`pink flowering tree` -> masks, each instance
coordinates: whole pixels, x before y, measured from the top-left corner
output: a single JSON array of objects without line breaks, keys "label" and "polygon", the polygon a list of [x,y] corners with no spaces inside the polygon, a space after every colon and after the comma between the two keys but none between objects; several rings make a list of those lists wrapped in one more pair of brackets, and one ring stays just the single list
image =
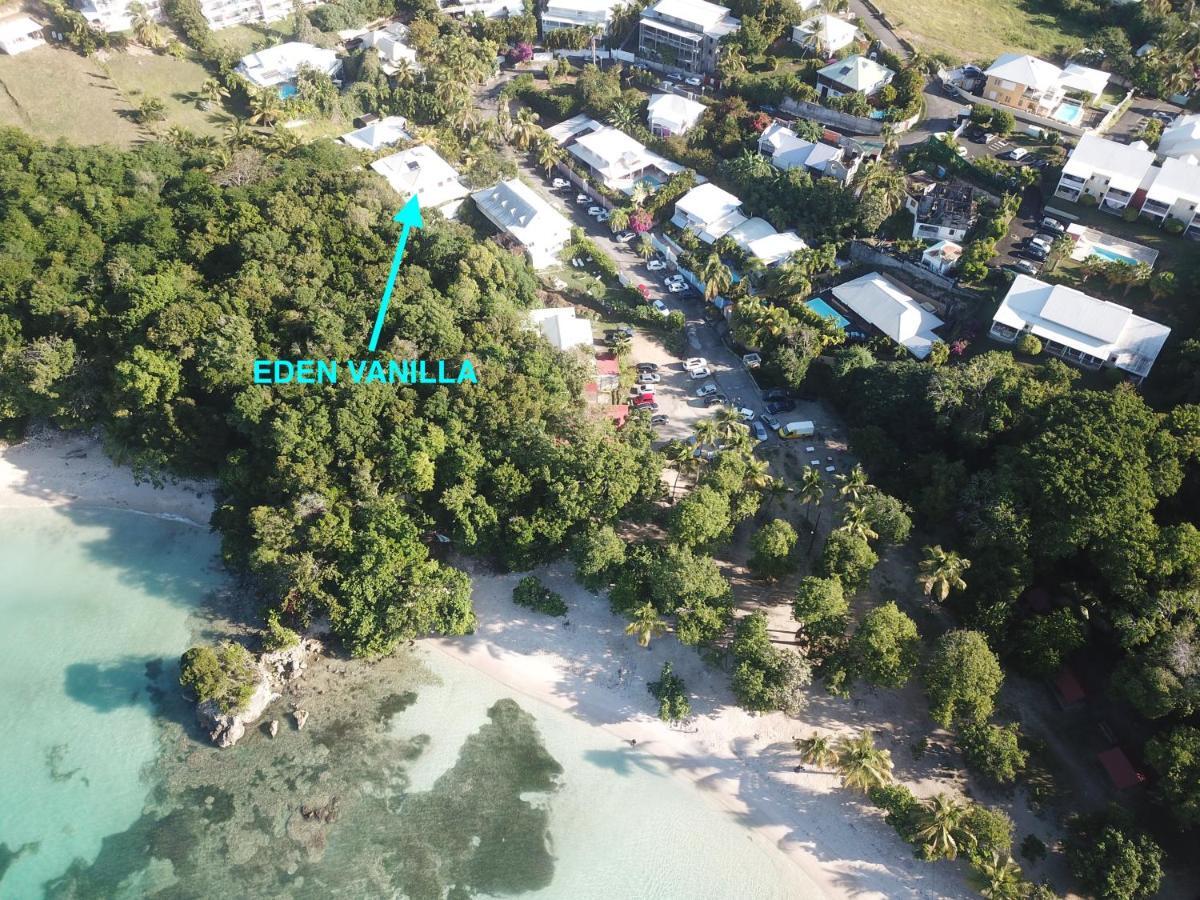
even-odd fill
[{"label": "pink flowering tree", "polygon": [[531,44],[527,42],[521,42],[509,49],[507,54],[510,62],[515,65],[527,62],[532,59],[533,53],[533,48]]},{"label": "pink flowering tree", "polygon": [[629,222],[629,228],[638,234],[649,232],[653,226],[653,217],[648,211],[641,209],[637,209],[630,215]]}]

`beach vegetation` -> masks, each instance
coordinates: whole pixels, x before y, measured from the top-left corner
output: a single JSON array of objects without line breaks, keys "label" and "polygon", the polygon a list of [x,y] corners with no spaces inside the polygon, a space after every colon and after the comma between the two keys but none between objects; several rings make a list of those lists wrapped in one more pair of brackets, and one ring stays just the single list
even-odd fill
[{"label": "beach vegetation", "polygon": [[191,692],[199,702],[212,701],[223,714],[234,714],[245,708],[257,688],[261,675],[253,655],[244,646],[232,641],[225,641],[216,646],[201,645],[190,648],[181,657],[180,684]]},{"label": "beach vegetation", "polygon": [[659,678],[648,683],[648,690],[659,703],[659,717],[663,722],[673,723],[686,719],[692,714],[686,687],[682,679],[674,673],[670,661],[664,663]]},{"label": "beach vegetation", "polygon": [[523,607],[552,616],[564,616],[568,610],[567,604],[561,595],[549,589],[535,576],[530,575],[522,578],[513,589],[512,598],[514,603]]}]

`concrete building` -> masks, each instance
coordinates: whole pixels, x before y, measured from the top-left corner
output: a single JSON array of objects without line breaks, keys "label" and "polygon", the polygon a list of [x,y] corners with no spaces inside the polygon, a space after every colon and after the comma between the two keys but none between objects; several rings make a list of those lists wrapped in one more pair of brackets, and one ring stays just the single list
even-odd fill
[{"label": "concrete building", "polygon": [[376,49],[383,71],[387,74],[395,74],[403,65],[415,70],[420,68],[415,50],[407,45],[408,27],[401,23],[392,23],[384,28],[368,32],[360,37],[362,47]]},{"label": "concrete building", "polygon": [[792,41],[811,52],[824,58],[830,57],[861,39],[862,35],[854,24],[836,16],[823,14],[806,20],[792,29]]},{"label": "concrete building", "polygon": [[832,294],[846,308],[919,359],[925,359],[939,338],[933,331],[944,323],[939,318],[924,308],[899,284],[879,273],[873,272],[832,288]]},{"label": "concrete building", "polygon": [[652,188],[666,181],[671,175],[683,171],[683,167],[649,150],[641,143],[622,132],[589,119],[587,128],[566,139],[564,145],[572,156],[597,180],[610,189],[630,194],[637,183],[644,181]]},{"label": "concrete building", "polygon": [[638,55],[652,61],[694,73],[710,73],[716,70],[720,39],[739,29],[740,22],[730,16],[728,8],[702,0],[659,0],[643,10],[640,21]]},{"label": "concrete building", "polygon": [[407,120],[402,116],[388,116],[349,133],[340,136],[340,140],[348,146],[369,152],[373,152],[403,140],[409,140],[410,136],[407,130]]},{"label": "concrete building", "polygon": [[1186,114],[1176,117],[1163,131],[1156,151],[1160,158],[1167,157],[1180,158],[1191,155],[1200,158],[1200,114]]},{"label": "concrete building", "polygon": [[855,55],[834,62],[817,71],[817,91],[822,98],[840,96],[860,92],[867,96],[872,96],[883,87],[891,82],[895,74],[892,70],[862,55]]},{"label": "concrete building", "polygon": [[542,197],[518,179],[513,179],[474,193],[472,197],[485,217],[526,250],[535,269],[546,268],[557,263],[557,256],[570,241],[571,223]]},{"label": "concrete building", "polygon": [[760,153],[768,158],[776,168],[784,170],[803,166],[813,175],[831,177],[845,184],[852,178],[858,167],[858,159],[848,159],[844,149],[821,142],[814,143],[798,137],[784,122],[775,121],[760,134],[758,148]]},{"label": "concrete building", "polygon": [[685,134],[697,123],[707,108],[703,104],[676,94],[663,93],[651,95],[648,105],[648,125],[652,135],[659,137],[666,137]]},{"label": "concrete building", "polygon": [[1091,103],[1098,101],[1110,79],[1108,73],[1076,64],[1062,68],[1033,56],[1009,53],[1002,55],[986,70],[982,96],[989,101],[1042,116],[1056,118],[1069,125],[1078,119],[1072,110],[1061,111],[1064,100],[1069,96]]},{"label": "concrete building", "polygon": [[962,242],[977,219],[979,198],[974,188],[965,182],[956,180],[938,181],[925,176],[925,172],[918,172],[909,177],[905,207],[914,216],[913,239]]},{"label": "concrete building", "polygon": [[1140,211],[1142,215],[1161,225],[1172,219],[1182,223],[1185,236],[1194,239],[1200,239],[1200,164],[1193,155],[1182,159],[1167,157],[1160,168],[1152,170],[1154,177],[1145,194]]},{"label": "concrete building", "polygon": [[543,35],[549,34],[557,30],[576,28],[598,29],[601,33],[606,32],[611,22],[613,10],[620,0],[548,0],[541,12]]},{"label": "concrete building", "polygon": [[301,69],[305,67],[336,77],[341,72],[342,62],[334,51],[301,42],[287,42],[247,55],[241,59],[236,71],[255,87],[274,87],[292,83]]},{"label": "concrete building", "polygon": [[592,324],[588,319],[577,318],[573,307],[532,309],[527,314],[530,325],[538,329],[553,347],[562,351],[568,351],[577,347],[592,348],[594,341]]},{"label": "concrete building", "polygon": [[[294,0],[200,0],[200,8],[210,27],[215,30],[235,25],[262,22],[272,22],[287,18],[294,13]],[[78,0],[77,7],[93,26],[108,32],[130,30],[132,17],[128,8],[134,0]],[[162,0],[142,0],[148,15],[155,20],[163,20]],[[303,6],[309,8],[318,5],[310,0],[303,0]]]},{"label": "concrete building", "polygon": [[1144,143],[1123,144],[1091,134],[1084,134],[1071,154],[1062,171],[1054,196],[1077,202],[1084,194],[1093,197],[1102,211],[1120,213],[1130,204],[1139,190],[1148,187],[1153,176],[1151,168],[1156,156]]},{"label": "concrete building", "polygon": [[922,254],[922,265],[939,275],[949,276],[956,269],[961,258],[963,248],[960,244],[946,240],[941,240],[924,250]]},{"label": "concrete building", "polygon": [[1062,359],[1088,369],[1117,368],[1139,383],[1148,375],[1170,332],[1169,328],[1153,321],[1134,315],[1130,309],[1108,301],[1100,300],[1063,285],[1051,285],[1032,277],[1017,274],[994,318],[989,333],[992,338],[1008,343],[1016,342],[1023,334],[1031,334],[1041,340],[1045,351]]},{"label": "concrete building", "polygon": [[808,245],[793,231],[779,233],[764,219],[746,216],[741,212],[741,200],[709,182],[692,189],[677,201],[672,222],[679,227],[690,230],[706,243],[711,244],[723,237],[728,237],[738,246],[768,266],[775,265],[784,261],[797,251],[807,249]]},{"label": "concrete building", "polygon": [[0,21],[0,52],[9,55],[16,55],[33,49],[46,43],[44,36],[44,26],[40,24],[28,16],[22,15]]},{"label": "concrete building", "polygon": [[419,145],[372,162],[370,167],[386,178],[390,186],[404,199],[416,194],[422,209],[437,209],[448,218],[454,217],[470,190],[462,183],[458,172],[430,147]]}]

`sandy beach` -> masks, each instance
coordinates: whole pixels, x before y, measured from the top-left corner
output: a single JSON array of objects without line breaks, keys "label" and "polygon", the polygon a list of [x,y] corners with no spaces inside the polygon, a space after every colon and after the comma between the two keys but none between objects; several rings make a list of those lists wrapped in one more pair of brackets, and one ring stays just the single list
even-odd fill
[{"label": "sandy beach", "polygon": [[115,464],[105,453],[98,439],[88,435],[43,430],[32,434],[20,444],[0,445],[0,510],[73,504],[92,507],[121,509],[174,519],[207,528],[213,508],[212,485],[208,482],[185,480],[171,481],[159,486],[135,479],[131,469]]},{"label": "sandy beach", "polygon": [[[830,733],[846,732],[815,692],[801,722],[777,713],[755,717],[737,707],[728,687],[728,674],[705,664],[696,652],[668,636],[643,649],[623,633],[624,621],[609,611],[607,601],[576,584],[564,562],[536,571],[546,585],[564,596],[570,608],[565,620],[528,611],[511,603],[511,590],[522,575],[489,575],[458,559],[473,575],[475,608],[481,624],[475,634],[463,638],[430,639],[422,643],[484,673],[518,693],[549,703],[631,742],[704,791],[708,798],[784,853],[797,867],[797,897],[863,898],[970,897],[961,863],[926,864],[913,858],[912,851],[859,795],[842,789],[834,774],[794,770],[799,761],[791,740],[815,730]],[[660,722],[646,683],[656,679],[668,659],[692,695],[693,719],[675,728]],[[863,727],[875,717],[864,707]],[[920,794],[922,784],[909,781]]]}]

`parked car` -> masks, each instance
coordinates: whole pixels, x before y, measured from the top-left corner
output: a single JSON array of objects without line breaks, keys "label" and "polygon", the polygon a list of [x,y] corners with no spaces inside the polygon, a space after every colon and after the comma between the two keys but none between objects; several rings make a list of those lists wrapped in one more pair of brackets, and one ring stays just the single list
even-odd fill
[{"label": "parked car", "polygon": [[636,371],[640,373],[656,373],[660,370],[658,364],[647,362],[636,363]]},{"label": "parked car", "polygon": [[1037,275],[1039,271],[1039,267],[1029,260],[1024,259],[1020,259],[1012,263],[1007,264],[1002,267],[1005,270],[1017,274],[1022,274],[1033,277]]},{"label": "parked car", "polygon": [[662,260],[656,258],[648,260],[646,264],[648,270],[653,271],[660,271],[666,269],[666,263]]},{"label": "parked car", "polygon": [[756,421],[751,421],[750,426],[751,430],[756,440],[761,442],[768,440],[769,435],[767,430],[762,421]]},{"label": "parked car", "polygon": [[653,372],[639,372],[637,376],[638,382],[642,384],[657,384],[661,382],[661,376]]},{"label": "parked car", "polygon": [[1030,243],[1020,250],[1019,256],[1039,262],[1045,262],[1049,252],[1040,245]]},{"label": "parked car", "polygon": [[591,216],[597,216],[604,212],[604,210],[601,206],[593,205],[587,209],[587,214]]},{"label": "parked car", "polygon": [[570,182],[562,178],[557,177],[552,180],[552,187],[556,189],[564,189],[570,187]]},{"label": "parked car", "polygon": [[685,79],[685,83],[690,86],[698,87],[703,85],[703,79],[697,76],[692,76]]},{"label": "parked car", "polygon": [[809,421],[793,421],[785,424],[780,428],[778,432],[781,438],[788,439],[796,439],[810,437],[815,434],[815,427],[813,422]]},{"label": "parked car", "polygon": [[761,356],[757,353],[747,353],[742,356],[742,362],[747,369],[751,369],[758,368],[761,364]]},{"label": "parked car", "polygon": [[784,388],[771,388],[762,393],[764,401],[775,401],[788,399],[788,391]]},{"label": "parked car", "polygon": [[677,282],[672,282],[667,285],[667,290],[671,293],[676,294],[688,292],[688,287],[685,283]]},{"label": "parked car", "polygon": [[701,386],[696,392],[696,396],[702,398],[716,394],[718,392],[718,388],[715,383],[710,382]]},{"label": "parked car", "polygon": [[587,194],[583,193],[578,193],[574,201],[578,204],[588,203],[591,199]]},{"label": "parked car", "polygon": [[738,411],[744,422],[750,422],[756,419],[756,414],[753,410],[747,407],[740,407]]},{"label": "parked car", "polygon": [[1014,161],[1019,161],[1029,155],[1029,149],[1018,147],[1010,150],[1003,154],[1004,158]]},{"label": "parked car", "polygon": [[764,425],[772,431],[778,431],[781,426],[780,421],[774,416],[765,412],[760,414],[759,419]]},{"label": "parked car", "polygon": [[655,427],[668,425],[669,417],[664,414],[656,414],[651,417],[650,424]]},{"label": "parked car", "polygon": [[708,364],[706,358],[687,358],[684,363],[683,366],[685,370],[690,370],[702,368],[706,368]]},{"label": "parked car", "polygon": [[661,316],[665,318],[670,315],[670,309],[659,299],[654,299],[651,304],[652,308]]},{"label": "parked car", "polygon": [[613,328],[607,329],[604,331],[606,337],[618,335],[622,335],[631,339],[634,334],[634,328],[630,325],[625,323],[621,323]]},{"label": "parked car", "polygon": [[605,223],[609,221],[611,217],[611,213],[607,210],[603,210],[600,215],[596,216],[597,223]]},{"label": "parked car", "polygon": [[766,407],[771,414],[776,414],[794,411],[796,407],[795,401],[789,399],[767,402]]},{"label": "parked car", "polygon": [[1061,235],[1066,233],[1066,227],[1061,221],[1050,216],[1046,216],[1041,221],[1038,229],[1055,235]]},{"label": "parked car", "polygon": [[652,414],[659,412],[659,406],[656,402],[650,401],[652,402],[639,402],[634,404],[635,409],[642,411],[646,411]]},{"label": "parked car", "polygon": [[1028,242],[1031,247],[1035,247],[1040,249],[1047,253],[1051,250],[1053,240],[1050,236],[1043,234],[1039,234],[1030,238]]},{"label": "parked car", "polygon": [[615,235],[615,240],[619,243],[626,243],[630,241],[635,237],[635,233],[630,230],[624,230]]},{"label": "parked car", "polygon": [[987,143],[990,135],[981,128],[977,127],[971,127],[966,132],[966,136],[970,141],[981,144]]},{"label": "parked car", "polygon": [[674,283],[686,284],[686,281],[682,275],[678,274],[672,274],[664,277],[664,283],[669,286]]},{"label": "parked car", "polygon": [[720,392],[704,399],[704,405],[706,408],[718,405],[723,405],[728,403],[728,397]]}]

